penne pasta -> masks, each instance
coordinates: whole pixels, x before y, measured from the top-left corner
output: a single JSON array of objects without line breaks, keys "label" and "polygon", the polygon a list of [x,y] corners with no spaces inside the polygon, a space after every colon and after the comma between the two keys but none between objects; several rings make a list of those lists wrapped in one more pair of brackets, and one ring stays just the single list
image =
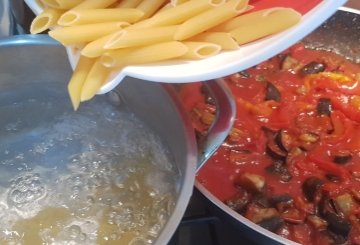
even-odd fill
[{"label": "penne pasta", "polygon": [[[197,15],[189,19],[179,26],[177,32],[174,36],[175,40],[183,40],[189,38],[207,30],[217,25],[234,17],[240,13],[245,11],[249,0],[231,0],[216,8],[213,8],[207,11]],[[186,3],[182,4],[184,5],[179,5],[179,7],[185,5]]]},{"label": "penne pasta", "polygon": [[40,33],[56,25],[58,20],[63,12],[62,10],[54,9],[47,9],[42,12],[42,13],[35,17],[35,18],[32,22],[30,28],[30,32],[31,34],[35,34]]},{"label": "penne pasta", "polygon": [[[180,42],[174,41],[169,41],[171,42],[166,42],[143,47],[129,48],[122,49],[109,51],[102,55],[100,60],[103,65],[107,67],[123,67],[127,65],[140,64],[162,61],[179,57],[185,54],[188,50],[187,46]],[[166,50],[166,52],[163,51]]]},{"label": "penne pasta", "polygon": [[207,42],[212,43],[219,45],[220,45],[222,50],[235,50],[239,48],[239,45],[229,33],[225,32],[205,32],[200,34],[199,34],[191,38],[186,40],[187,41]]},{"label": "penne pasta", "polygon": [[62,26],[68,26],[88,24],[96,23],[111,22],[116,22],[120,21],[132,23],[137,21],[143,16],[143,12],[140,10],[132,8],[116,8],[114,9],[81,9],[71,10],[63,14],[58,21],[58,24]]},{"label": "penne pasta", "polygon": [[173,41],[174,39],[174,35],[178,27],[179,26],[168,26],[164,27],[160,27],[150,28],[144,29],[122,30],[114,34],[107,42],[104,47],[106,49],[113,49],[129,47],[149,45],[162,42]]},{"label": "penne pasta", "polygon": [[170,0],[170,4],[173,6],[177,6],[184,3],[190,1],[188,0]]},{"label": "penne pasta", "polygon": [[[246,23],[246,22],[255,20],[256,17],[250,17],[253,16],[257,16],[252,14],[256,13],[254,12],[252,13],[248,13],[240,15],[234,18],[222,23],[221,24],[210,29],[209,31],[220,32],[228,32],[232,30],[241,25],[247,24]],[[267,9],[263,10],[257,11],[259,15],[263,15],[262,14],[267,12],[270,9]],[[250,10],[254,7],[251,6],[248,6],[249,11]]]},{"label": "penne pasta", "polygon": [[84,56],[93,58],[101,56],[102,54],[106,52],[106,51],[104,48],[105,45],[108,41],[115,33],[113,33],[108,35],[107,35],[91,42],[89,43],[82,49],[81,54],[82,55]]},{"label": "penne pasta", "polygon": [[166,4],[157,11],[154,15],[154,16],[164,11],[165,10],[172,8],[174,7],[169,3],[168,3]]},{"label": "penne pasta", "polygon": [[123,0],[117,5],[115,6],[118,8],[134,8],[138,6],[142,0]]},{"label": "penne pasta", "polygon": [[205,42],[193,42],[187,41],[189,42],[183,42],[183,44],[187,46],[188,50],[185,54],[180,57],[180,58],[187,59],[203,59],[218,54],[221,50],[221,46],[216,44]]},{"label": "penne pasta", "polygon": [[87,75],[81,90],[81,102],[89,100],[94,97],[109,75],[111,71],[111,70],[102,65],[100,61],[96,60],[92,67]]},{"label": "penne pasta", "polygon": [[68,84],[68,90],[69,94],[74,110],[77,110],[80,104],[81,98],[81,92],[83,85],[90,70],[94,63],[95,59],[91,59],[81,56],[80,56],[79,60],[70,80]]},{"label": "penne pasta", "polygon": [[62,9],[70,9],[81,3],[84,0],[42,0],[43,4],[51,8]]},{"label": "penne pasta", "polygon": [[83,0],[80,4],[76,5],[73,9],[100,9],[105,8],[111,5],[116,2],[118,1],[116,0]]},{"label": "penne pasta", "polygon": [[101,23],[82,25],[60,28],[53,30],[48,33],[50,36],[64,45],[68,45],[80,43],[87,43],[95,40],[119,30],[130,25],[126,22],[110,22],[108,23]]},{"label": "penne pasta", "polygon": [[158,10],[168,1],[166,0],[144,0],[135,8],[141,10],[144,14],[141,18],[141,19],[145,19],[150,17]]},{"label": "penne pasta", "polygon": [[192,0],[187,2],[169,9],[163,11],[155,15],[151,18],[146,20],[141,21],[133,25],[131,28],[141,28],[159,26],[171,25],[175,25],[180,24],[189,19],[203,12],[212,8],[217,7],[224,4],[225,0]]},{"label": "penne pasta", "polygon": [[223,50],[236,50],[241,45],[284,30],[296,24],[302,16],[293,9],[281,8],[275,8],[245,13],[254,7],[248,5],[249,0],[88,0],[41,0],[46,10],[34,19],[31,26],[31,33],[38,33],[50,28],[49,35],[54,39],[71,49],[70,54],[80,54],[80,58],[68,86],[69,94],[75,111],[81,102],[91,99],[97,92],[106,80],[116,72],[129,65],[145,64],[176,59],[203,59],[217,54]]},{"label": "penne pasta", "polygon": [[238,19],[239,26],[234,29],[230,31],[230,35],[240,44],[244,44],[258,39],[267,36],[284,30],[298,23],[301,19],[301,15],[293,9],[287,8],[273,8],[271,9],[254,12],[243,16],[239,21]]}]

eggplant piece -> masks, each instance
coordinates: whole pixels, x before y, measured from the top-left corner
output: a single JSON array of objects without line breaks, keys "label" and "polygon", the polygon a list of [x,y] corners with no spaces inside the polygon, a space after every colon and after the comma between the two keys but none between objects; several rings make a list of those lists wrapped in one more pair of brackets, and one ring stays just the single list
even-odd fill
[{"label": "eggplant piece", "polygon": [[281,100],[281,95],[280,91],[276,88],[276,86],[269,82],[267,82],[266,85],[266,90],[265,99],[266,101],[271,100],[278,102],[282,101]]},{"label": "eggplant piece", "polygon": [[351,229],[351,224],[345,217],[344,219],[344,215],[339,208],[334,200],[329,197],[330,196],[325,195],[320,199],[318,207],[319,209],[319,213],[324,220],[328,223],[328,230],[338,235],[340,235],[346,238],[348,235]]},{"label": "eggplant piece", "polygon": [[343,194],[338,196],[334,198],[334,201],[339,210],[343,213],[345,217],[348,217],[350,213],[354,210],[355,206],[355,204],[354,200],[350,194],[349,193],[345,193]]},{"label": "eggplant piece", "polygon": [[307,64],[300,70],[300,74],[303,76],[304,76],[312,74],[316,74],[322,72],[326,69],[326,65],[325,64],[313,61]]},{"label": "eggplant piece", "polygon": [[268,219],[262,220],[262,221],[258,223],[258,225],[270,231],[275,232],[285,224],[284,220],[279,217],[273,217]]},{"label": "eggplant piece", "polygon": [[314,146],[315,148],[316,143],[320,140],[320,136],[314,133],[304,133],[299,136],[300,144],[299,146],[302,150],[307,151],[311,150]]},{"label": "eggplant piece", "polygon": [[272,205],[272,206],[276,207],[276,208],[279,212],[283,212],[288,209],[292,207],[293,207],[294,200],[293,199],[291,196],[287,194],[282,194],[284,195],[279,195],[270,197],[269,200],[269,201]]},{"label": "eggplant piece", "polygon": [[342,165],[347,163],[351,161],[352,160],[352,156],[350,152],[341,152],[337,153],[334,157],[333,160],[334,163],[340,164]]},{"label": "eggplant piece", "polygon": [[349,221],[337,214],[329,212],[326,212],[323,216],[324,220],[326,220],[328,224],[328,230],[332,231],[334,233],[342,236],[346,238],[348,235],[351,229],[351,225]]},{"label": "eggplant piece", "polygon": [[303,223],[305,219],[305,215],[296,208],[295,207],[291,207],[291,208],[284,210],[285,211],[281,213],[280,217],[286,221],[287,222],[295,224],[299,224]]},{"label": "eggplant piece", "polygon": [[293,198],[288,194],[281,194],[283,195],[278,195],[270,197],[269,200],[271,203],[275,205],[279,203],[291,203],[292,205],[293,201]]},{"label": "eggplant piece", "polygon": [[304,195],[308,201],[312,202],[314,201],[317,194],[323,184],[323,180],[320,179],[316,177],[310,177],[304,181],[302,185],[302,190]]},{"label": "eggplant piece", "polygon": [[245,210],[246,206],[250,203],[251,199],[251,195],[246,191],[242,189],[243,190],[239,190],[234,196],[229,199],[225,201],[225,204],[235,211],[239,213],[241,213]]},{"label": "eggplant piece", "polygon": [[263,192],[265,188],[265,178],[262,176],[256,174],[246,173],[242,173],[235,181],[235,185],[245,189],[247,191],[254,194],[258,194]]},{"label": "eggplant piece", "polygon": [[327,244],[331,244],[338,245],[345,244],[347,240],[344,236],[334,233],[329,230],[324,230],[323,232],[322,230],[322,235],[323,235],[328,238],[328,240]]},{"label": "eggplant piece", "polygon": [[317,230],[324,230],[326,229],[328,224],[327,224],[326,220],[325,220],[320,217],[316,215],[308,215],[306,219],[309,224],[311,224],[311,226]]},{"label": "eggplant piece", "polygon": [[271,158],[275,160],[279,160],[285,162],[287,156],[287,152],[282,150],[275,142],[276,141],[272,140],[273,139],[269,140],[266,146],[266,151],[267,155],[271,157]]},{"label": "eggplant piece", "polygon": [[250,203],[247,208],[246,212],[245,212],[244,216],[253,222],[257,224],[265,220],[277,217],[279,217],[279,212],[274,208],[264,208],[260,207],[255,203]]},{"label": "eggplant piece", "polygon": [[328,173],[327,175],[326,173],[326,178],[330,181],[332,182],[336,182],[340,181],[340,177],[334,174],[330,173]]},{"label": "eggplant piece", "polygon": [[274,142],[278,145],[281,150],[285,152],[289,152],[291,150],[291,146],[293,142],[293,140],[289,133],[285,130],[279,130],[275,135]]},{"label": "eggplant piece", "polygon": [[321,98],[318,100],[317,109],[317,114],[320,115],[330,116],[331,115],[332,107],[331,100],[328,98]]},{"label": "eggplant piece", "polygon": [[277,175],[280,179],[281,181],[285,182],[289,182],[292,178],[292,176],[285,164],[281,161],[274,161],[273,164],[266,167],[266,171],[272,174],[273,174]]},{"label": "eggplant piece", "polygon": [[298,71],[302,65],[301,64],[298,60],[289,55],[286,55],[283,59],[281,63],[281,70],[285,71],[289,71],[294,73]]}]

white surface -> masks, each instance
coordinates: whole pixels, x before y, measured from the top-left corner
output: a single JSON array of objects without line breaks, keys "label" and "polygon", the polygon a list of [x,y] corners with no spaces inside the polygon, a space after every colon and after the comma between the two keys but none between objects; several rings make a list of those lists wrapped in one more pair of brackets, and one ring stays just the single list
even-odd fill
[{"label": "white surface", "polygon": [[[150,65],[128,66],[118,73],[113,75],[105,85],[100,89],[99,94],[105,93],[116,87],[122,80],[125,76],[129,76],[146,80],[151,81],[171,83],[180,83],[210,80],[224,76],[246,69],[259,63],[273,56],[289,47],[306,36],[333,14],[341,6],[347,1],[345,0],[325,0],[303,16],[300,23],[288,30],[272,36],[246,45],[242,45],[239,50],[223,52],[215,56],[202,60],[192,61],[164,62]],[[35,14],[39,14],[42,10],[40,6],[33,0],[25,0],[29,7],[33,10]],[[77,61],[77,55],[69,48],[67,48],[71,65],[74,67]]]}]

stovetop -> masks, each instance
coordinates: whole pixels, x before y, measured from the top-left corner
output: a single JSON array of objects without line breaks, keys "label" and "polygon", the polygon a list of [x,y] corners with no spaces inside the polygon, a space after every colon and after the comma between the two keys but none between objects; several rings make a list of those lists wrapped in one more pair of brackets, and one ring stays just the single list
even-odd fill
[{"label": "stovetop", "polygon": [[252,240],[247,239],[247,234],[243,233],[238,229],[224,219],[215,215],[209,208],[208,202],[202,194],[195,188],[189,204],[184,216],[179,226],[168,245],[241,245],[257,245],[255,236]]}]

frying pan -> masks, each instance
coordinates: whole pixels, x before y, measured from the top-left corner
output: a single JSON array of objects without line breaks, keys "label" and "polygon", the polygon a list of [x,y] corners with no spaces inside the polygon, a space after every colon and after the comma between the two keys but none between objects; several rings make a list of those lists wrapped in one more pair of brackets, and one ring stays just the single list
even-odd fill
[{"label": "frying pan", "polygon": [[[332,51],[345,57],[355,62],[360,63],[360,48],[359,44],[360,38],[360,11],[348,8],[340,8],[336,13],[321,26],[312,33],[302,40],[308,48]],[[256,244],[288,244],[293,245],[298,244],[294,242],[279,236],[253,223],[242,216],[238,213],[228,207],[207,189],[198,181],[196,181],[195,185],[208,201],[211,210],[218,216],[224,220],[232,224],[241,231],[241,234],[245,234],[249,240],[251,240]],[[220,178],[205,180],[208,182],[213,183],[223,176],[218,177]],[[207,168],[206,164],[202,167]]]}]

